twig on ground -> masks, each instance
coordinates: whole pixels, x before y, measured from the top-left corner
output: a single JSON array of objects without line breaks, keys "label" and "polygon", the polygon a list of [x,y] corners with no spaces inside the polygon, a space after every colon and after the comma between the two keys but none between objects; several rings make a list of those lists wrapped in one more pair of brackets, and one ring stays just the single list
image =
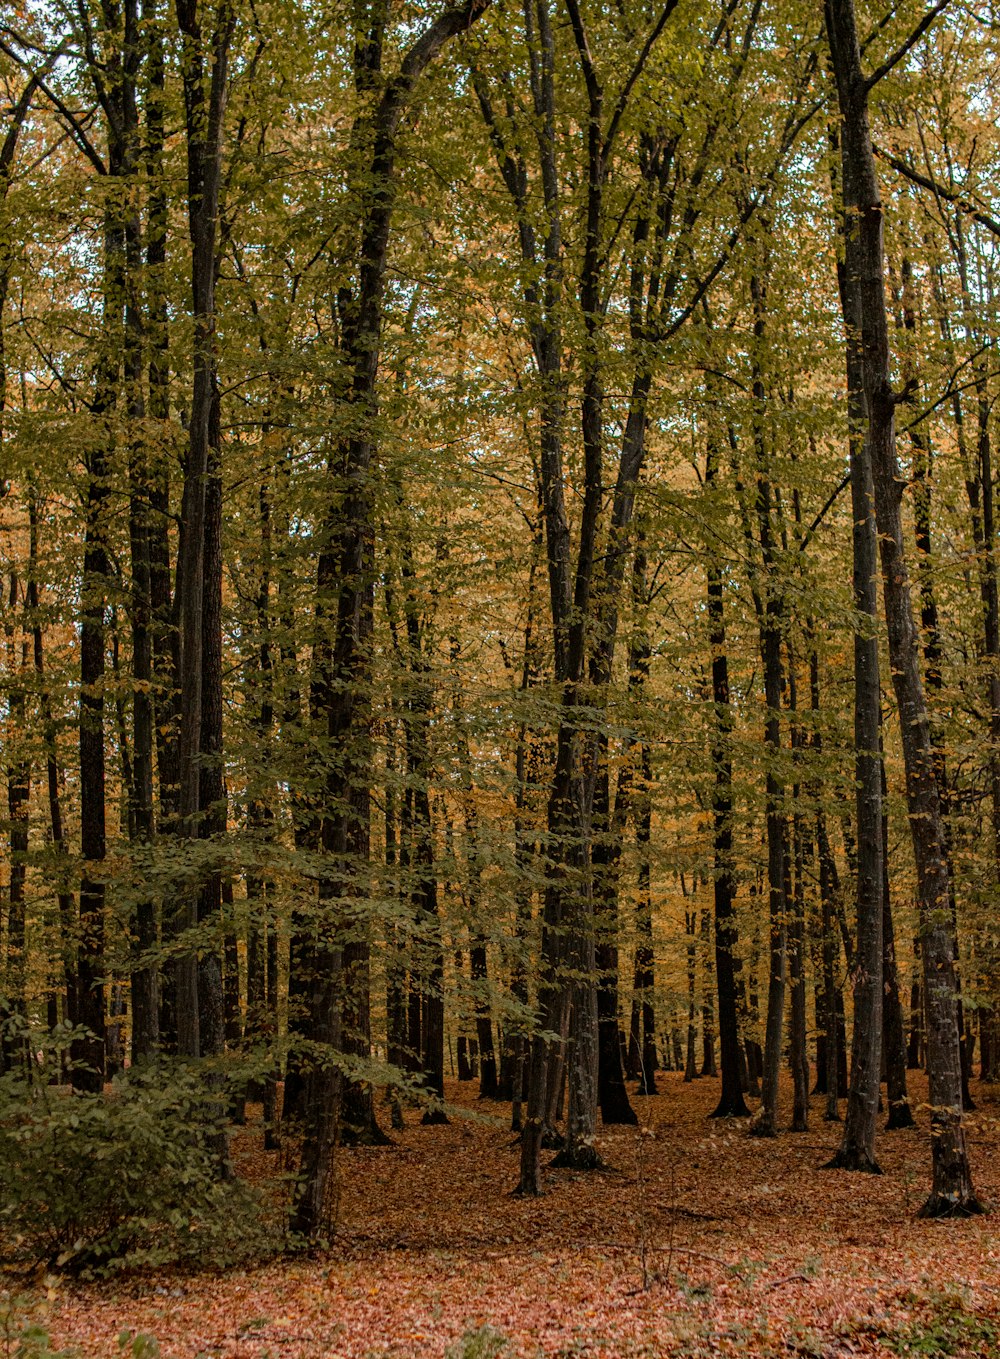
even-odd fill
[{"label": "twig on ground", "polygon": [[795,1281],[799,1281],[807,1283],[811,1283],[812,1279],[808,1276],[800,1272],[796,1272],[774,1281],[768,1284],[768,1289],[773,1290]]}]

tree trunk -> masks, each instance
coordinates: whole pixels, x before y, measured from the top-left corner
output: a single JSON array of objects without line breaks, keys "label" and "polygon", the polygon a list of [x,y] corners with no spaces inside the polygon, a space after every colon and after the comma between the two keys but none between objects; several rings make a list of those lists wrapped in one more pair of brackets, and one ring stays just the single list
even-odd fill
[{"label": "tree trunk", "polygon": [[[3,960],[3,983],[0,992],[0,1070],[26,1069],[28,1060],[27,1026],[25,889],[29,843],[29,806],[31,787],[31,759],[19,751],[6,768],[8,825],[9,867],[5,956]],[[11,734],[26,732],[26,693],[24,681],[28,672],[28,646],[17,638],[16,610],[20,601],[18,576],[12,570],[8,602],[10,616],[7,624],[9,685],[7,703]]]},{"label": "tree trunk", "polygon": [[[685,933],[687,937],[686,951],[687,1013],[686,1040],[684,1074],[683,1079],[685,1083],[692,1082],[698,1075],[696,1053],[696,1039],[697,1035],[696,1018],[696,992],[697,952],[696,937],[697,915],[696,909],[685,909]],[[692,885],[692,896],[695,889]]]},{"label": "tree trunk", "polygon": [[933,1191],[921,1210],[923,1216],[964,1215],[981,1211],[973,1188],[962,1120],[961,1062],[946,844],[921,676],[904,548],[900,503],[902,486],[895,454],[894,419],[895,396],[891,386],[884,280],[882,213],[868,121],[869,84],[863,76],[853,0],[828,0],[826,15],[841,113],[845,200],[850,234],[856,234],[865,388],[890,661],[902,732],[908,809],[916,863],[927,1019],[928,1071],[932,1112]]},{"label": "tree trunk", "polygon": [[[711,731],[713,846],[713,879],[716,981],[718,1002],[721,1076],[721,1093],[711,1117],[750,1117],[744,1095],[737,996],[738,932],[733,902],[732,761],[731,751],[732,717],[725,624],[723,573],[711,555],[707,573],[707,599],[711,649],[713,720]],[[706,460],[706,487],[712,486],[718,475],[720,460],[717,438],[710,437]]]},{"label": "tree trunk", "polygon": [[[792,902],[793,909],[791,926],[789,932],[789,956],[791,988],[790,1059],[794,1093],[791,1132],[808,1132],[809,1092],[809,1067],[807,1049],[805,951],[805,901],[803,871],[804,852],[802,818],[797,815],[793,819],[793,856],[795,868]],[[794,799],[797,803],[797,790]]]},{"label": "tree trunk", "polygon": [[[216,700],[211,690],[216,669],[214,616],[218,606],[216,582],[221,554],[221,488],[218,484],[218,404],[215,285],[223,138],[229,53],[236,15],[225,1],[217,10],[211,37],[206,39],[198,12],[198,0],[175,0],[182,41],[188,177],[188,218],[191,247],[191,289],[194,330],[193,380],[177,565],[176,597],[180,651],[179,828],[188,840],[202,836],[203,791],[202,758],[206,732],[214,739]],[[214,994],[216,969],[208,959],[202,969],[193,946],[179,953],[175,968],[177,1051],[186,1058],[200,1058],[206,1039],[212,1052],[221,1049],[221,997]],[[199,889],[182,893],[177,924],[182,932],[196,927],[200,911],[211,907],[208,898],[199,905]],[[202,978],[210,990],[203,1003],[199,991]],[[211,1032],[201,1035],[202,1010]],[[210,639],[210,654],[205,656],[206,634]],[[219,751],[206,752],[218,762]]]},{"label": "tree trunk", "polygon": [[599,1100],[602,1122],[606,1125],[635,1125],[638,1121],[626,1091],[619,1036],[618,943],[620,900],[619,886],[621,853],[629,796],[629,774],[624,768],[620,774],[614,811],[610,809],[610,782],[606,739],[601,739],[598,756],[601,766],[596,783],[593,814],[595,825],[600,828],[592,849],[598,937],[596,959],[599,975],[597,995],[599,1055]]},{"label": "tree trunk", "polygon": [[850,214],[857,197],[856,170],[850,161],[846,134],[842,144],[844,216],[844,262],[839,274],[842,313],[847,339],[848,414],[852,503],[853,593],[855,612],[860,621],[854,637],[854,736],[857,836],[857,941],[853,980],[854,1010],[850,1086],[842,1141],[830,1167],[881,1173],[874,1154],[879,1095],[880,1047],[882,1024],[882,775],[879,739],[880,689],[877,641],[877,541],[872,474],[873,423],[865,357],[862,347],[864,254]]},{"label": "tree trunk", "polygon": [[887,1131],[916,1126],[908,1099],[906,1075],[906,1052],[896,959],[888,861],[888,817],[886,807],[885,771],[883,762],[883,811],[882,815],[883,903],[883,969],[884,989],[882,1046],[886,1076],[888,1110]]},{"label": "tree trunk", "polygon": [[103,342],[92,409],[98,428],[94,442],[86,457],[85,534],[81,599],[79,720],[81,875],[75,975],[77,986],[72,1022],[87,1031],[73,1046],[72,1084],[76,1090],[101,1092],[105,1078],[104,925],[105,886],[102,867],[106,852],[104,681],[105,669],[105,613],[109,584],[109,566],[107,550],[108,452],[103,443],[110,438],[119,371],[119,353],[124,281],[124,235],[111,207],[105,210]]}]

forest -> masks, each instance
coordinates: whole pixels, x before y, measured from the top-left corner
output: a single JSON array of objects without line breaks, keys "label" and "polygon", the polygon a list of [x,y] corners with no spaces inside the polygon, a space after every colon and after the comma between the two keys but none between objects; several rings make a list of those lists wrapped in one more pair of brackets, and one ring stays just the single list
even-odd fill
[{"label": "forest", "polygon": [[0,41],[0,1337],[17,1356],[559,1356],[1000,1354],[1000,1285],[989,1213],[1000,1178],[1000,583],[992,452],[1000,384],[1000,11],[991,0],[309,0],[2,0]]}]

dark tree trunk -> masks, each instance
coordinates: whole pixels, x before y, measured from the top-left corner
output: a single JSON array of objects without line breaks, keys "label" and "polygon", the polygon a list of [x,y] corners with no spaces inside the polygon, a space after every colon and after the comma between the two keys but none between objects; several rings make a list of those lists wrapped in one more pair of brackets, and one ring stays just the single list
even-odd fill
[{"label": "dark tree trunk", "polygon": [[910,995],[909,1031],[907,1046],[907,1070],[919,1070],[923,1064],[924,1036],[923,993],[920,968],[921,952],[919,937],[915,937],[913,943],[914,958],[918,969],[914,974]]},{"label": "dark tree trunk", "polygon": [[[808,1131],[809,1093],[809,1069],[807,1045],[805,950],[805,862],[806,854],[804,818],[797,810],[793,813],[791,825],[792,841],[791,864],[793,875],[791,884],[786,882],[786,896],[789,906],[788,952],[791,987],[791,1011],[789,1041],[789,1056],[793,1085],[793,1112],[791,1132]],[[796,658],[790,637],[786,645],[788,664],[788,707],[793,714],[798,710]],[[796,762],[801,761],[805,743],[801,728],[794,717],[790,741]],[[793,807],[798,808],[801,789],[796,781],[792,790]],[[801,522],[797,492],[794,497],[796,526]],[[787,543],[783,537],[783,547],[787,548]]]},{"label": "dark tree trunk", "polygon": [[630,1010],[629,1026],[623,1058],[626,1079],[636,1081],[640,1080],[641,1068],[641,1015],[639,995],[639,986],[635,979],[638,972],[638,946],[633,955],[633,992]]},{"label": "dark tree trunk", "polygon": [[755,354],[753,388],[755,407],[756,483],[755,506],[764,572],[764,590],[754,586],[760,633],[766,709],[764,738],[767,754],[766,795],[766,832],[768,856],[769,941],[768,996],[763,1060],[761,1105],[749,1131],[755,1136],[776,1136],[779,1093],[787,947],[786,879],[787,867],[787,831],[783,807],[784,789],[778,765],[781,747],[780,715],[784,677],[781,653],[784,601],[770,577],[773,571],[775,548],[771,483],[769,479],[763,425],[768,397],[761,366],[766,329],[764,287],[756,275],[750,280],[754,306]]},{"label": "dark tree trunk", "polygon": [[[346,926],[342,957],[341,1039],[343,1051],[357,1058],[363,1063],[371,1059],[372,1034],[371,1029],[370,924],[355,906],[345,918]],[[393,1143],[380,1128],[376,1117],[373,1083],[361,1075],[344,1080],[341,1092],[339,1140],[342,1145],[388,1146]],[[358,787],[353,792],[354,838],[352,849],[362,862],[368,861],[370,851],[370,793],[367,787]],[[369,617],[361,623],[363,640],[370,636],[373,599],[370,590],[364,606]]]},{"label": "dark tree trunk", "polygon": [[642,742],[640,748],[641,783],[634,798],[635,833],[638,858],[638,893],[636,907],[636,927],[638,939],[636,950],[634,985],[639,1001],[639,1017],[641,1021],[639,1095],[651,1096],[657,1093],[655,1074],[657,1067],[657,1055],[654,999],[655,981],[652,927],[652,911],[650,849],[652,814],[652,769],[648,743]]},{"label": "dark tree trunk", "polygon": [[489,977],[487,948],[482,941],[473,944],[470,950],[471,971],[474,988],[474,1002],[479,1063],[479,1098],[493,1100],[500,1098],[498,1073],[489,1000]]},{"label": "dark tree trunk", "polygon": [[[19,751],[6,768],[9,864],[6,928],[6,949],[2,972],[3,982],[0,991],[0,1071],[26,1067],[28,1056],[27,1046],[25,889],[29,843],[29,806],[31,786],[31,761]],[[8,601],[10,620],[8,624],[8,715],[12,733],[26,733],[26,679],[28,668],[28,645],[16,637],[15,612],[20,601],[18,576],[12,571]]]},{"label": "dark tree trunk", "polygon": [[[633,762],[620,778],[613,839],[616,856],[616,900],[618,891],[617,873],[622,849],[627,815],[630,811],[634,822],[637,857],[637,892],[635,912],[636,942],[633,967],[633,996],[625,1064],[629,1077],[639,1080],[638,1096],[656,1095],[656,1057],[654,993],[655,987],[650,870],[650,842],[652,818],[652,770],[647,741],[633,739]],[[649,674],[651,651],[646,615],[650,604],[644,536],[640,530],[633,559],[632,578],[633,626],[629,644],[628,673],[629,696],[633,709],[640,708]],[[617,999],[615,1006],[615,1035],[618,1039]],[[635,1117],[629,1105],[625,1121]],[[619,1065],[623,1061],[619,1043]]]},{"label": "dark tree trunk", "polygon": [[417,881],[414,893],[413,908],[424,938],[421,977],[420,1059],[427,1090],[438,1102],[425,1110],[421,1121],[426,1124],[448,1122],[442,1106],[444,1098],[444,960],[434,861],[433,838],[428,783],[431,776],[426,724],[429,719],[429,696],[424,695],[420,712],[411,711],[408,727],[408,750],[411,760],[411,776],[415,781],[413,834],[414,840],[413,863]]},{"label": "dark tree trunk", "polygon": [[[218,461],[218,404],[215,285],[223,138],[229,52],[236,14],[225,3],[218,9],[210,38],[203,32],[197,0],[175,0],[182,41],[188,177],[188,220],[191,245],[191,285],[194,344],[193,379],[177,564],[176,599],[180,650],[179,829],[190,841],[202,836],[203,787],[202,756],[206,731],[214,736],[216,700],[212,692],[215,670],[216,560],[221,560],[221,491]],[[179,953],[175,967],[177,1052],[190,1059],[221,1048],[222,1024],[221,988],[214,994],[217,967],[209,958],[201,968],[194,946]],[[194,929],[201,913],[213,909],[211,897],[189,889],[181,895],[177,925],[181,931]],[[199,993],[202,979],[210,990],[203,1000]],[[210,653],[205,656],[205,636],[210,636]],[[204,891],[213,894],[218,889],[207,883]],[[210,1032],[201,1034],[203,1016]],[[212,72],[206,88],[206,63]],[[219,750],[207,753],[219,760]]]},{"label": "dark tree trunk", "polygon": [[718,1074],[715,1057],[715,1026],[713,996],[714,977],[711,965],[709,947],[711,931],[710,913],[704,909],[701,914],[700,927],[701,950],[704,970],[704,982],[702,996],[702,1061],[700,1076],[716,1078]]},{"label": "dark tree trunk", "polygon": [[[481,871],[478,817],[474,801],[474,785],[471,755],[460,698],[457,693],[453,705],[456,721],[459,727],[459,756],[462,768],[465,799],[465,819],[468,842],[469,869],[467,909],[469,919],[473,922],[470,955],[473,1006],[479,1058],[480,1099],[496,1100],[500,1097],[499,1082],[491,1013],[489,968],[486,942],[481,933],[479,921],[481,885]],[[457,639],[452,640],[452,658],[457,657],[459,650]]]},{"label": "dark tree trunk", "polygon": [[593,846],[594,889],[597,900],[597,930],[596,962],[599,972],[597,995],[599,1050],[598,1057],[598,1091],[602,1122],[606,1125],[634,1125],[639,1121],[630,1104],[626,1088],[619,1036],[618,946],[620,861],[629,796],[629,778],[627,769],[620,774],[614,812],[610,808],[610,789],[607,743],[602,739],[598,757],[601,762],[594,797],[594,824],[600,829]]},{"label": "dark tree trunk", "polygon": [[869,84],[863,76],[853,0],[828,0],[826,15],[841,112],[846,211],[858,243],[860,314],[871,455],[890,661],[902,732],[908,809],[916,864],[923,953],[932,1133],[933,1188],[921,1211],[922,1216],[963,1215],[981,1211],[973,1188],[962,1120],[962,1077],[953,940],[949,906],[949,875],[946,842],[923,690],[904,548],[900,501],[902,484],[895,453],[894,410],[896,398],[891,386],[884,280],[882,212],[868,120]]},{"label": "dark tree trunk", "polygon": [[[24,1053],[23,1036],[14,1033],[25,1016],[25,937],[24,892],[27,868],[28,826],[31,768],[30,759],[16,758],[7,767],[7,790],[10,864],[9,871],[5,988],[0,994],[0,1069]],[[4,312],[14,266],[19,256],[6,216],[0,235],[0,497],[9,494],[4,446],[7,397],[6,335]],[[57,59],[51,55],[40,72],[30,77],[7,115],[5,136],[0,144],[0,210],[4,209],[12,177],[19,139],[39,85]],[[29,487],[29,570],[24,602],[30,616],[26,625],[33,633],[34,668],[40,680],[42,667],[42,638],[35,567],[38,559],[37,497],[33,483]],[[18,599],[18,578],[12,571],[9,600],[12,620],[8,632],[10,675],[8,695],[8,718],[14,731],[25,732],[25,689],[13,676],[16,669],[27,670],[28,646],[23,643],[20,664],[16,656],[13,617]],[[55,731],[47,689],[41,687],[44,732],[50,773],[50,798],[55,792],[58,813],[58,785],[51,782],[55,766]],[[60,894],[60,916],[64,932],[71,921],[72,901],[63,890]],[[60,851],[64,848],[61,833],[57,839],[53,824],[53,838]],[[75,948],[70,974],[76,969]],[[66,948],[72,938],[72,933],[63,941]]]},{"label": "dark tree trunk", "polygon": [[[809,1095],[809,1069],[807,1046],[805,953],[805,912],[803,835],[802,818],[797,815],[793,819],[793,856],[795,868],[792,902],[792,918],[789,934],[789,956],[791,988],[790,1058],[794,1094],[793,1105],[792,1132],[808,1131]],[[797,789],[793,800],[798,801]]]},{"label": "dark tree trunk", "polygon": [[[266,955],[267,1016],[265,1032],[270,1043],[276,1042],[278,1030],[279,963],[277,930],[272,926],[267,930]],[[264,1150],[276,1150],[280,1147],[279,1132],[280,1113],[278,1091],[280,1068],[276,1059],[265,1076],[263,1098]]]},{"label": "dark tree trunk", "polygon": [[686,949],[687,1017],[684,1071],[683,1079],[686,1084],[692,1081],[698,1076],[696,1053],[697,1026],[696,1021],[697,1010],[696,1005],[697,946],[696,941],[697,913],[696,909],[685,909],[685,932],[687,939]]},{"label": "dark tree trunk", "polygon": [[[179,633],[171,595],[170,528],[170,475],[167,457],[153,449],[149,451],[148,513],[145,536],[149,559],[149,587],[154,685],[152,692],[158,797],[155,829],[160,835],[178,832],[180,777],[179,726]],[[167,269],[168,196],[163,161],[165,134],[165,76],[162,30],[154,15],[147,34],[147,83],[144,97],[146,169],[150,183],[145,268],[148,412],[151,420],[164,429],[170,416],[170,380]],[[157,1039],[162,1050],[176,1051],[176,974],[172,965],[157,971]],[[161,910],[160,928],[164,945],[176,934],[177,921],[171,908]]]},{"label": "dark tree trunk", "polygon": [[58,922],[61,947],[56,986],[65,980],[67,1016],[73,1015],[77,994],[75,934],[76,924],[75,900],[70,888],[71,872],[62,816],[62,772],[58,763],[57,726],[45,674],[43,629],[39,612],[39,600],[36,574],[39,546],[38,540],[39,520],[37,493],[32,485],[29,497],[29,576],[26,588],[26,604],[32,619],[33,659],[36,685],[38,689],[46,763],[46,777],[50,832],[55,858],[54,872],[58,907]]},{"label": "dark tree trunk", "polygon": [[[220,411],[218,387],[214,384],[209,423],[209,459],[206,489],[202,563],[201,724],[198,777],[198,836],[219,845],[227,830],[227,803],[223,772],[222,613],[222,504]],[[209,926],[216,943],[199,951],[197,980],[199,1056],[216,1057],[224,1053],[226,1037],[226,999],[223,986],[223,904],[226,897],[232,905],[232,881],[224,883],[219,870],[211,867],[197,897],[197,922]]]},{"label": "dark tree trunk", "polygon": [[[718,1001],[721,1077],[721,1093],[712,1117],[748,1117],[750,1113],[745,1101],[742,1074],[744,1063],[741,1052],[737,996],[738,933],[733,900],[732,858],[733,848],[732,816],[733,812],[731,738],[733,722],[731,705],[724,607],[724,585],[722,571],[710,555],[707,579],[708,612],[710,635],[714,719],[710,737],[713,772],[712,797],[714,870],[713,875],[716,981]],[[706,463],[706,487],[712,486],[718,475],[720,460],[716,438],[709,441]]]},{"label": "dark tree trunk", "polygon": [[[994,540],[989,418],[990,410],[982,359],[973,362],[978,417],[977,472],[970,470],[964,434],[961,393],[954,397],[960,460],[963,466],[979,569],[984,654],[992,657],[992,674],[988,687],[991,715],[990,776],[994,824],[994,857],[1000,868],[1000,764],[996,753],[1000,722],[1000,679],[996,670],[999,647],[995,562],[986,545]],[[917,584],[919,597],[925,688],[940,703],[943,684],[941,634],[932,560],[931,516],[933,449],[929,435],[918,427],[910,428],[910,441],[913,448],[913,494]],[[952,917],[958,1023],[960,1034],[964,1026],[954,874],[951,850],[950,808],[951,792],[944,741],[930,714],[929,731],[933,751],[949,876],[949,901]],[[912,334],[917,328],[912,302],[910,262],[903,259],[902,327]],[[965,317],[976,328],[969,314],[968,276],[962,227],[958,222],[955,236]],[[975,1109],[969,1090],[970,1066],[966,1044],[960,1044],[963,1109]],[[909,387],[918,387],[915,365],[907,361],[903,374]],[[950,331],[946,323],[943,337],[950,350]]]},{"label": "dark tree trunk", "polygon": [[469,1082],[475,1078],[469,1056],[469,1039],[464,1035],[459,1035],[456,1040],[457,1079],[461,1082]]},{"label": "dark tree trunk", "polygon": [[844,262],[839,274],[842,313],[847,339],[847,377],[853,537],[853,599],[859,623],[854,640],[855,717],[854,735],[857,833],[857,943],[853,978],[854,1012],[850,1086],[842,1141],[831,1167],[881,1173],[874,1154],[879,1095],[880,1045],[882,1022],[882,773],[879,741],[880,689],[877,643],[877,540],[872,473],[872,393],[862,345],[864,253],[851,216],[858,198],[857,172],[850,159],[846,135],[842,145]]},{"label": "dark tree trunk", "polygon": [[118,379],[124,278],[124,234],[110,207],[105,212],[104,352],[100,358],[92,411],[98,426],[94,443],[86,456],[85,536],[81,596],[79,745],[80,767],[80,824],[82,868],[77,942],[75,1009],[70,1018],[87,1032],[73,1044],[71,1081],[76,1090],[101,1092],[105,1077],[104,924],[105,886],[102,867],[106,852],[104,681],[105,669],[105,615],[109,583],[109,566],[106,541],[109,461],[104,442],[110,438]]},{"label": "dark tree trunk", "polygon": [[887,1131],[915,1126],[907,1092],[905,1038],[896,958],[888,863],[888,817],[886,807],[885,773],[883,764],[882,856],[883,860],[883,928],[882,933],[884,990],[882,1047],[886,1076],[888,1110]]},{"label": "dark tree trunk", "polygon": [[[323,693],[330,749],[343,753],[336,785],[329,788],[332,799],[343,798],[343,788],[368,789],[370,776],[366,712],[363,685],[368,673],[367,648],[360,634],[373,577],[372,542],[374,523],[372,464],[376,449],[377,380],[387,260],[395,196],[397,138],[402,118],[410,104],[415,85],[449,39],[469,28],[486,8],[489,0],[468,0],[464,5],[443,10],[411,43],[371,111],[359,114],[359,139],[370,142],[370,195],[360,233],[356,297],[348,301],[342,343],[350,381],[350,404],[355,408],[356,430],[346,441],[343,461],[347,490],[330,530],[331,549],[321,563],[320,597],[340,587],[330,676]],[[311,1073],[302,1155],[302,1188],[293,1212],[293,1228],[305,1239],[316,1239],[327,1224],[327,1191],[340,1092],[337,1070],[328,1062]],[[321,901],[325,939],[317,950],[317,970],[323,979],[309,1008],[312,1033],[337,1046],[339,1039],[338,991],[342,968],[337,897],[347,884],[334,882]],[[354,76],[359,93],[373,90],[381,65],[386,13],[361,15],[365,30],[357,35]],[[344,861],[355,847],[355,817],[350,810],[324,818],[324,849]],[[443,1021],[440,1036],[424,1044],[443,1063]],[[443,1020],[443,998],[432,1000],[430,1021]],[[427,914],[436,914],[436,900],[423,902]],[[423,875],[426,865],[421,864],[422,887],[436,886]],[[429,828],[429,812],[419,819]]]},{"label": "dark tree trunk", "polygon": [[[515,805],[514,848],[517,873],[515,939],[510,965],[511,993],[520,1013],[504,1026],[501,1096],[512,1101],[511,1130],[520,1134],[523,1124],[523,1107],[527,1094],[529,1040],[525,1023],[528,1011],[528,973],[527,942],[532,914],[533,887],[530,881],[538,850],[529,816],[529,786],[540,784],[540,743],[529,730],[527,721],[523,719],[518,734],[515,756]],[[535,597],[537,570],[544,548],[542,493],[540,478],[536,477],[537,514],[533,534],[520,688],[522,696],[537,682],[541,661],[535,621]]]}]

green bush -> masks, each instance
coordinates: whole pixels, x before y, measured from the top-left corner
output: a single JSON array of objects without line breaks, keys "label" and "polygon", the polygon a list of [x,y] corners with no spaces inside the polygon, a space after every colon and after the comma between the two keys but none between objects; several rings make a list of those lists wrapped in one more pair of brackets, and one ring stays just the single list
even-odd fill
[{"label": "green bush", "polygon": [[0,1250],[14,1260],[90,1275],[124,1267],[182,1262],[208,1265],[233,1264],[259,1250],[265,1238],[263,1213],[246,1187],[221,1175],[219,1150],[223,1133],[221,1103],[196,1072],[161,1064],[119,1076],[109,1094],[79,1094],[35,1082],[16,1072],[0,1079]]}]

